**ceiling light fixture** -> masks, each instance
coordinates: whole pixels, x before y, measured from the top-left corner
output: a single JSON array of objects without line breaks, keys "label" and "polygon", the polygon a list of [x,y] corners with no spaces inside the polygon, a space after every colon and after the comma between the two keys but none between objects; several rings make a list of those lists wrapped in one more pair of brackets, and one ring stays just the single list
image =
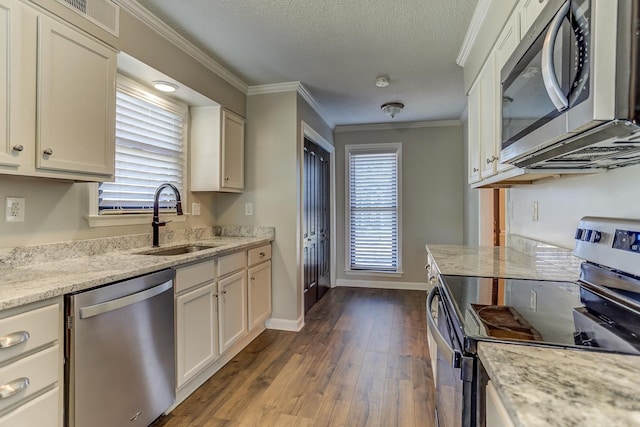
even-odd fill
[{"label": "ceiling light fixture", "polygon": [[375,83],[377,87],[383,88],[389,86],[390,83],[389,78],[388,76],[380,76],[379,78],[378,76]]},{"label": "ceiling light fixture", "polygon": [[404,104],[399,102],[390,102],[382,105],[381,108],[389,117],[393,119],[399,112],[403,110],[404,106]]},{"label": "ceiling light fixture", "polygon": [[168,93],[174,92],[178,89],[178,85],[169,82],[163,81],[158,81],[153,81],[152,84],[154,88],[160,91]]}]

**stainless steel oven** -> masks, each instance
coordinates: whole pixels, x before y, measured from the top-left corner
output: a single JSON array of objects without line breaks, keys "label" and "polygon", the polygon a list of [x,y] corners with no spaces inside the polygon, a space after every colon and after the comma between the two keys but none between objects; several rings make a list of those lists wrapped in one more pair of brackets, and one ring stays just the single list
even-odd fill
[{"label": "stainless steel oven", "polygon": [[[437,345],[436,384],[436,415],[439,426],[458,427],[485,426],[485,387],[489,379],[477,356],[477,344],[481,341],[507,342],[529,345],[640,355],[640,221],[600,218],[583,218],[576,233],[574,254],[584,258],[579,282],[571,282],[447,275],[440,275],[437,286],[431,290],[427,298],[427,323]],[[433,312],[436,302],[437,312]]]}]

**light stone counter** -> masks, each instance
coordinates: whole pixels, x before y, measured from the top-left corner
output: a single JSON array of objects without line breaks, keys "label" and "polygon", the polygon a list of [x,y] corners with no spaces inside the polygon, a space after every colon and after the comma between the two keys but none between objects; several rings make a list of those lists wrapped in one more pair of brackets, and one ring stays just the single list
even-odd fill
[{"label": "light stone counter", "polygon": [[640,356],[630,356],[581,351],[481,342],[478,346],[478,354],[515,426],[522,427],[550,427],[589,426],[623,427],[640,425]]},{"label": "light stone counter", "polygon": [[555,252],[544,251],[528,255],[518,250],[508,247],[480,246],[445,245],[435,245],[429,244],[426,249],[432,256],[441,274],[467,275],[472,276],[549,280],[576,281],[579,277],[579,260],[575,257],[565,255],[566,250],[559,250]]},{"label": "light stone counter", "polygon": [[217,245],[213,248],[181,255],[164,256],[143,255],[139,253],[150,248],[150,235],[136,235],[25,247],[13,248],[0,255],[0,310],[79,291],[211,257],[219,256],[268,243],[274,240],[274,228],[266,227],[255,230],[239,227],[223,229],[214,227],[195,231],[177,232],[172,235],[164,233],[160,246],[170,246],[190,243]]}]

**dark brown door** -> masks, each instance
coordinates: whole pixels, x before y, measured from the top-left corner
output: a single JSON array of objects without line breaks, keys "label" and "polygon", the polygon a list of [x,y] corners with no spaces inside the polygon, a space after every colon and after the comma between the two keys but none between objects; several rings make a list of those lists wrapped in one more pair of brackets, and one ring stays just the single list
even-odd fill
[{"label": "dark brown door", "polygon": [[305,313],[321,298],[330,286],[329,235],[329,153],[305,138],[304,145],[304,192],[303,235],[304,291]]}]

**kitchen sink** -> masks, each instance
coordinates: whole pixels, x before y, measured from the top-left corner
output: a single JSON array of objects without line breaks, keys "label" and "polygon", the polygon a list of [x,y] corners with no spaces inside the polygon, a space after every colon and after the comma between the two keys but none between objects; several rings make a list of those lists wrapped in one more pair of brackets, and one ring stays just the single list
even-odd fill
[{"label": "kitchen sink", "polygon": [[188,245],[176,247],[160,248],[156,248],[142,252],[137,253],[143,255],[166,256],[172,256],[185,254],[197,252],[203,250],[210,249],[223,245],[221,244],[214,245],[206,244],[198,245]]}]

